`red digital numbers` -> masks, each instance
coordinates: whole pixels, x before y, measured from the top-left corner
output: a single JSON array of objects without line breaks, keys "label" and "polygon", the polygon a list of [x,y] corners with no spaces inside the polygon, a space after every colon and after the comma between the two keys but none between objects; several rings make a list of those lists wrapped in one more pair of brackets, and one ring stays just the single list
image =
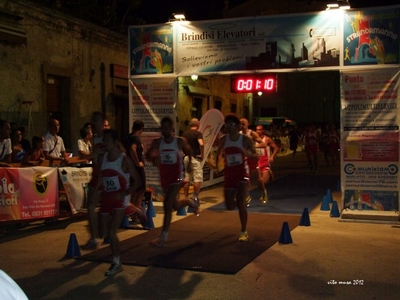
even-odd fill
[{"label": "red digital numbers", "polygon": [[270,92],[275,91],[276,85],[276,79],[270,75],[263,77],[258,76],[256,77],[231,77],[231,91],[234,93],[245,93],[260,92],[258,91],[265,92]]}]

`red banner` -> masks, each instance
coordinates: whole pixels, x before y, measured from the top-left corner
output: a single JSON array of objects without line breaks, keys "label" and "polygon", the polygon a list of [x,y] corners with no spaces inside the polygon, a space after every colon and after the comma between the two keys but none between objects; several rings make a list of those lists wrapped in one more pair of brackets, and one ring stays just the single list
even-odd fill
[{"label": "red banner", "polygon": [[58,176],[56,168],[42,167],[34,167],[30,168],[0,168],[0,221],[24,220],[29,219],[40,219],[57,216],[59,213],[58,190]]}]

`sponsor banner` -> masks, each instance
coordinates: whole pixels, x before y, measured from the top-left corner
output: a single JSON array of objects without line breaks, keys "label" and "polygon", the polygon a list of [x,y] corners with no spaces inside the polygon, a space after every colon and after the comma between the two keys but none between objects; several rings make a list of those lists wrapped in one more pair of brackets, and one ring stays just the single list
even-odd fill
[{"label": "sponsor banner", "polygon": [[219,109],[210,109],[201,117],[200,122],[199,131],[203,134],[204,148],[204,157],[201,165],[204,166],[205,163],[213,146],[216,139],[220,133],[221,128],[224,124],[224,116]]},{"label": "sponsor banner", "polygon": [[173,73],[173,25],[160,25],[157,26],[129,27],[129,49],[130,69],[129,73],[132,77],[134,75],[153,74],[162,74]]},{"label": "sponsor banner", "polygon": [[394,67],[393,69],[348,71],[341,73],[341,101],[342,105],[341,116],[341,160],[342,172],[341,177],[343,202],[345,206],[354,208],[356,202],[360,204],[360,209],[388,210],[398,210],[399,205],[398,193],[400,182],[398,171],[400,158],[399,149],[400,142],[399,135],[399,125],[400,121],[398,108],[400,99],[399,95],[400,89],[400,70]]},{"label": "sponsor banner", "polygon": [[338,9],[323,12],[298,15],[290,15],[204,21],[181,23],[176,24],[175,38],[176,50],[175,63],[177,73],[213,72],[289,68],[339,66],[342,49],[342,32],[340,27],[343,14]]},{"label": "sponsor banner", "polygon": [[399,64],[399,39],[400,25],[399,21],[400,7],[383,8],[366,9],[359,11],[344,11],[344,55],[343,66],[362,65],[376,65]]},{"label": "sponsor banner", "polygon": [[40,219],[57,216],[59,214],[58,191],[58,178],[57,169],[46,167],[29,167],[25,168],[0,168],[0,221],[24,220],[31,219]]},{"label": "sponsor banner", "polygon": [[60,178],[64,188],[73,214],[77,213],[83,208],[87,208],[88,184],[92,177],[92,168],[90,167],[79,168],[71,167],[63,167],[58,169]]}]

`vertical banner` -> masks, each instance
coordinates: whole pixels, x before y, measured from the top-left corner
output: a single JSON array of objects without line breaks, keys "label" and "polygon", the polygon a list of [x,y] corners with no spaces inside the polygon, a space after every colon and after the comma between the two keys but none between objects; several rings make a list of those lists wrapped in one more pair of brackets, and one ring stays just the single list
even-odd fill
[{"label": "vertical banner", "polygon": [[[160,122],[163,117],[169,117],[176,122],[177,117],[176,90],[176,78],[130,78],[130,101],[129,105],[130,111],[130,129],[134,120],[143,120],[145,127],[141,137],[145,153],[154,139],[160,137]],[[153,196],[158,200],[163,200],[163,195],[159,177],[158,168],[150,163],[146,163],[145,168],[147,187],[152,190]],[[178,129],[178,124],[175,124],[175,134]]]},{"label": "vertical banner", "polygon": [[58,168],[59,174],[65,190],[71,208],[71,212],[74,214],[79,212],[83,208],[87,208],[88,183],[89,183],[92,177],[92,168],[90,167],[79,168],[71,167],[64,167],[62,168]]},{"label": "vertical banner", "polygon": [[173,25],[161,25],[159,26],[154,26],[132,27],[129,28],[129,62],[130,70],[129,72],[130,76],[144,74],[160,74],[173,73]]},{"label": "vertical banner", "polygon": [[399,22],[400,8],[375,8],[371,10],[366,9],[362,11],[346,11],[344,19],[344,66],[358,65],[399,64],[399,38],[400,26]]},{"label": "vertical banner", "polygon": [[208,164],[204,164],[210,161],[211,166],[216,159],[218,144],[218,138],[219,138],[221,129],[224,124],[224,115],[217,109],[210,109],[201,117],[200,122],[199,131],[202,133],[204,142],[204,157],[202,162],[203,170],[203,180],[202,187],[206,187],[223,181],[223,176],[219,176],[215,171],[209,168]]},{"label": "vertical banner", "polygon": [[56,168],[42,167],[31,167],[27,168],[0,168],[0,221],[22,220],[33,219],[40,219],[57,216],[59,214],[58,191],[58,176]]},{"label": "vertical banner", "polygon": [[342,128],[341,141],[342,148],[341,160],[342,172],[341,176],[343,208],[363,210],[398,211],[399,205],[399,121],[399,113],[400,69],[391,69],[350,71],[341,73],[342,95],[342,109],[341,124]]}]

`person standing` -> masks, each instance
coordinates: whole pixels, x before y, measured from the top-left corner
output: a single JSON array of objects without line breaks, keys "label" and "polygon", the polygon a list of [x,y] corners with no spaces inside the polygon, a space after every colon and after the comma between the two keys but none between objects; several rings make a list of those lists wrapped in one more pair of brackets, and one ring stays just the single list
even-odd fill
[{"label": "person standing", "polygon": [[[182,137],[186,139],[191,149],[191,160],[189,160],[189,156],[184,156],[185,174],[185,179],[187,182],[184,186],[184,197],[188,199],[190,181],[193,181],[194,192],[193,193],[193,198],[197,199],[201,203],[199,196],[201,188],[201,184],[203,181],[203,174],[202,161],[204,157],[204,142],[202,133],[199,130],[200,122],[197,118],[193,118],[189,123],[191,127],[189,130],[183,133]],[[188,164],[191,164],[190,168],[188,168]],[[187,171],[190,170],[191,172]]]},{"label": "person standing", "polygon": [[158,237],[149,244],[159,247],[164,247],[168,238],[168,233],[172,217],[172,213],[173,209],[178,210],[182,207],[189,205],[193,210],[194,215],[198,215],[199,211],[199,203],[194,199],[188,199],[178,200],[178,195],[179,191],[185,183],[184,176],[183,161],[182,152],[191,159],[190,147],[184,139],[173,135],[174,127],[174,121],[169,117],[164,117],[161,121],[161,138],[154,139],[149,150],[146,154],[146,159],[151,162],[159,168],[160,179],[162,188],[164,192],[165,196],[163,203],[164,209],[164,216],[162,232]]},{"label": "person standing", "polygon": [[279,149],[279,148],[274,142],[271,138],[264,134],[264,129],[262,125],[257,125],[256,130],[257,133],[263,142],[266,147],[262,146],[262,144],[258,143],[255,144],[256,151],[259,156],[257,169],[258,167],[259,175],[258,186],[261,192],[261,197],[259,200],[265,204],[268,202],[268,196],[267,191],[265,186],[269,181],[273,179],[273,175],[271,165],[273,162]]},{"label": "person standing", "polygon": [[[240,133],[245,135],[249,137],[253,142],[254,147],[256,143],[258,143],[260,148],[261,147],[266,147],[266,146],[260,138],[256,131],[251,130],[249,127],[249,123],[247,119],[245,118],[241,118],[240,121]],[[258,163],[257,160],[251,160],[247,162],[249,167],[250,173],[250,183],[253,182],[257,181],[258,183],[259,173],[257,167]],[[247,194],[246,201],[248,207],[252,199],[249,193]]]},{"label": "person standing", "polygon": [[140,186],[140,178],[134,165],[131,159],[122,152],[118,146],[118,140],[117,133],[113,130],[109,129],[104,131],[103,139],[106,152],[99,158],[98,163],[100,167],[100,171],[97,177],[97,182],[94,190],[93,197],[97,198],[101,197],[100,214],[102,222],[103,230],[104,235],[110,238],[110,247],[112,252],[113,258],[111,265],[104,276],[113,276],[123,270],[120,258],[120,245],[117,235],[117,231],[125,216],[133,214],[137,212],[137,208],[130,205],[130,194]]},{"label": "person standing", "polygon": [[239,133],[240,125],[240,121],[236,114],[229,114],[225,116],[225,123],[228,133],[219,140],[216,165],[218,166],[219,161],[223,159],[225,163],[224,176],[224,193],[226,208],[229,210],[233,210],[237,206],[239,211],[239,215],[241,226],[241,230],[238,242],[246,242],[249,238],[247,231],[247,207],[245,199],[248,193],[247,189],[249,182],[249,170],[247,160],[250,159],[254,161],[259,160],[252,139],[245,135]]},{"label": "person standing", "polygon": [[62,137],[58,136],[58,134],[60,127],[60,122],[56,119],[51,119],[48,123],[48,131],[44,137],[45,138],[45,142],[43,150],[46,159],[52,161],[50,162],[56,161],[60,161],[64,165],[68,165],[69,161],[68,160],[68,155],[66,151]]},{"label": "person standing", "polygon": [[314,171],[314,173],[317,173],[318,159],[319,143],[320,139],[320,135],[316,128],[316,127],[313,123],[306,132],[305,137],[305,150],[310,169]]},{"label": "person standing", "polygon": [[11,126],[9,122],[5,120],[0,120],[0,167],[10,167],[11,165],[12,144],[11,141],[10,137],[11,133]]},{"label": "person standing", "polygon": [[146,177],[144,168],[145,164],[144,152],[145,152],[143,144],[140,137],[144,129],[144,125],[143,121],[139,120],[134,120],[132,127],[132,131],[125,140],[124,146],[126,150],[127,155],[131,158],[135,166],[141,180],[141,184],[138,189],[139,190],[134,191],[131,197],[131,200],[134,205],[138,207],[142,207],[142,202],[143,198],[146,188]]},{"label": "person standing", "polygon": [[97,111],[93,113],[92,120],[92,129],[94,134],[93,139],[93,148],[92,171],[92,176],[91,180],[88,185],[88,217],[89,225],[90,237],[89,241],[85,244],[81,246],[81,249],[86,250],[96,249],[98,246],[99,231],[98,218],[98,213],[95,211],[99,203],[99,198],[93,195],[95,185],[97,181],[97,177],[99,172],[99,166],[98,161],[99,157],[105,153],[105,146],[103,142],[104,124],[105,117],[103,113]]}]

